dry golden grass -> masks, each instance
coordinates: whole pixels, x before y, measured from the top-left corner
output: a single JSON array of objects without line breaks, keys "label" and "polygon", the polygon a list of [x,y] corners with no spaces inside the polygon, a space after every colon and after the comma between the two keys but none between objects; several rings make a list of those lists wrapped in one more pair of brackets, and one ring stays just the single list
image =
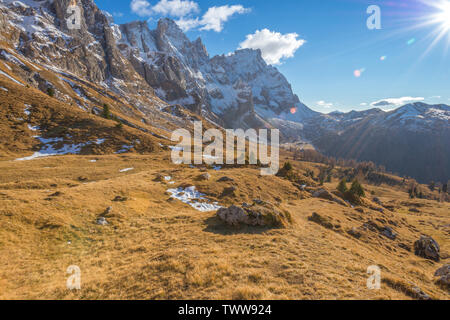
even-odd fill
[{"label": "dry golden grass", "polygon": [[[0,268],[0,299],[288,299],[411,299],[405,284],[413,283],[434,298],[449,299],[449,293],[434,283],[433,273],[442,264],[422,259],[398,247],[399,242],[411,245],[423,233],[431,235],[440,243],[444,254],[449,254],[449,204],[423,200],[410,200],[404,191],[368,186],[382,201],[394,202],[398,209],[383,214],[366,208],[364,213],[324,200],[312,198],[294,187],[288,181],[275,177],[261,177],[257,168],[240,168],[207,171],[213,176],[209,181],[199,182],[195,179],[202,173],[199,169],[175,166],[168,161],[168,152],[148,156],[138,155],[106,156],[65,156],[24,162],[0,161],[0,252],[3,262]],[[238,204],[258,198],[275,203],[292,214],[295,224],[285,229],[232,228],[224,226],[215,216],[215,212],[201,213],[178,201],[170,201],[165,191],[174,186],[153,181],[157,174],[171,175],[178,185],[195,185],[211,199],[223,205]],[[358,241],[347,234],[346,230],[359,226],[369,220],[391,220],[397,224],[398,240],[391,241],[369,232]],[[379,292],[366,289],[367,267],[375,264],[381,267],[384,281]],[[71,265],[79,265],[82,273],[82,291],[66,290],[66,268]],[[329,230],[307,220],[313,212],[329,217],[341,229]],[[95,220],[111,205],[114,210],[107,218],[111,225],[98,227]],[[231,184],[237,188],[235,197],[221,197],[223,189]],[[421,204],[421,213],[412,214],[404,204],[412,202]],[[222,176],[233,178],[235,182],[217,183]],[[112,202],[116,196],[127,197],[125,202]],[[119,169],[132,168],[132,172],[120,173]],[[96,163],[88,162],[95,157]]]},{"label": "dry golden grass", "polygon": [[[127,125],[119,131],[113,122],[82,111],[76,106],[53,99],[36,89],[22,87],[0,77],[0,85],[7,88],[8,92],[0,90],[0,223],[0,299],[412,299],[411,284],[416,285],[435,299],[449,299],[449,293],[434,283],[433,272],[449,259],[450,246],[449,239],[449,204],[426,200],[411,200],[401,187],[367,186],[369,193],[394,209],[383,213],[365,208],[363,212],[325,200],[314,198],[307,191],[301,191],[290,182],[278,177],[262,177],[258,168],[250,167],[225,168],[220,171],[208,170],[212,177],[209,181],[197,181],[203,169],[171,165],[169,152],[160,149],[158,143],[168,143]],[[194,185],[210,199],[224,206],[263,199],[292,214],[293,224],[282,229],[234,228],[227,227],[212,213],[201,213],[178,201],[169,201],[168,188]],[[26,124],[41,125],[46,136],[57,137],[68,134],[74,143],[108,137],[108,141],[100,146],[83,150],[84,156],[63,156],[15,163],[14,158],[31,155],[39,145]],[[92,100],[89,107],[110,105],[113,112],[132,124],[161,135],[174,128],[174,123],[159,114],[151,125],[142,123],[139,111],[116,96],[106,96],[94,84],[78,83]],[[444,258],[441,264],[425,260],[399,247],[401,243],[411,247],[422,233],[431,235],[440,243]],[[390,225],[399,235],[395,241],[389,240],[374,232],[364,231],[358,241],[346,232],[369,221],[383,225]],[[380,291],[367,290],[367,267],[371,265],[381,266],[383,283]],[[79,292],[66,289],[67,269],[71,264],[81,267],[82,288]],[[45,71],[43,75],[63,94],[76,99],[75,93],[53,73]],[[141,147],[133,151],[148,154],[105,155],[116,151],[118,146],[137,140],[141,140]],[[315,212],[332,222],[333,228],[329,230],[307,219]],[[294,168],[301,171],[308,169],[318,173],[322,165],[295,161]],[[110,205],[114,210],[106,215],[109,226],[100,226],[95,223]],[[154,181],[158,174],[171,175],[176,185]],[[25,119],[24,104],[32,104],[31,117]],[[224,195],[224,188],[236,187],[235,195]],[[217,182],[223,175],[232,178],[233,182]],[[325,185],[330,191],[336,187],[337,181]],[[289,153],[282,151],[283,157],[293,157]],[[124,197],[123,201],[113,201],[117,196]],[[410,207],[418,208],[418,212],[409,212]],[[126,167],[134,170],[120,173]],[[186,118],[195,116],[186,111]],[[15,74],[22,72],[13,66]],[[0,63],[0,69],[9,73]]]}]

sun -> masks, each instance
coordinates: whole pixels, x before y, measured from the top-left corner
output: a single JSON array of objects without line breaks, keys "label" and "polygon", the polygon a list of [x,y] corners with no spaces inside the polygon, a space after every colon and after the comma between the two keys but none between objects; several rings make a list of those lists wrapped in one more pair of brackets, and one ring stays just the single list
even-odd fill
[{"label": "sun", "polygon": [[435,4],[435,8],[437,9],[437,13],[433,16],[433,22],[440,25],[441,29],[445,32],[446,32],[450,31],[450,1],[448,0],[441,0]]}]

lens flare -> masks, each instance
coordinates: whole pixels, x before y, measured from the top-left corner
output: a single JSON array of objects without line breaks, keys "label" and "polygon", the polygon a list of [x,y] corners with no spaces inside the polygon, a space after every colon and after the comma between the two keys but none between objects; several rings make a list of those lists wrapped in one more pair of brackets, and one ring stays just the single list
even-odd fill
[{"label": "lens flare", "polygon": [[361,77],[363,73],[365,70],[363,67],[362,69],[358,69],[353,72],[354,76],[357,78]]},{"label": "lens flare", "polygon": [[296,114],[297,110],[298,109],[294,107],[290,109],[291,114]]}]

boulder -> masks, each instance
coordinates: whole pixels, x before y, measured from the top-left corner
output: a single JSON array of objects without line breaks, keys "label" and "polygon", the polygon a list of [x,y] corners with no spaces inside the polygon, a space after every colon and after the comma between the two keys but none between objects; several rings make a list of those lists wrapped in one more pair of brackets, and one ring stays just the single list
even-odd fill
[{"label": "boulder", "polygon": [[197,178],[198,181],[207,181],[211,179],[211,175],[209,173],[205,173],[203,174],[202,174],[199,176]]},{"label": "boulder", "polygon": [[285,212],[281,212],[272,206],[268,205],[262,206],[255,204],[251,206],[241,207],[234,205],[228,208],[221,208],[217,213],[217,215],[222,221],[231,226],[237,226],[244,225],[258,227],[286,227],[291,221],[290,213]]},{"label": "boulder", "polygon": [[439,283],[448,286],[450,286],[450,264],[447,264],[437,270],[434,275],[435,277],[439,277],[438,282]]},{"label": "boulder", "polygon": [[438,262],[440,261],[440,247],[438,243],[432,238],[428,236],[422,235],[421,238],[414,243],[414,247],[415,255],[431,260]]}]

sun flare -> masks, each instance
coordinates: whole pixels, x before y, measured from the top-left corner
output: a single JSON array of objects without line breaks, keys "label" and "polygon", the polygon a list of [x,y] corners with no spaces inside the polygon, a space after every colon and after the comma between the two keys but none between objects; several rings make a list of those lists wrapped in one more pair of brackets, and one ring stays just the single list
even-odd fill
[{"label": "sun flare", "polygon": [[441,11],[435,15],[435,22],[440,23],[441,27],[446,31],[450,31],[450,1],[445,0],[437,4],[437,8]]}]

